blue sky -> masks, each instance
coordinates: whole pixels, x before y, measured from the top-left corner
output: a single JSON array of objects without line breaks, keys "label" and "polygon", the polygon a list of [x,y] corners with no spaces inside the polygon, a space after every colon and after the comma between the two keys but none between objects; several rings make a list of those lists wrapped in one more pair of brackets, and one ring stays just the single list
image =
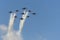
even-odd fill
[{"label": "blue sky", "polygon": [[[22,34],[23,34],[23,36],[24,40],[40,40],[40,36],[42,36],[44,40],[45,37],[47,40],[60,40],[60,0],[0,0],[0,25],[3,24],[7,25],[8,26],[10,14],[8,13],[11,9],[13,11],[17,9],[21,11],[22,13],[22,8],[24,7],[28,7],[26,8],[33,10],[31,11],[36,12],[36,16],[34,16],[30,14],[30,18],[28,18],[25,22]],[[18,30],[18,27],[19,19],[17,18],[14,25],[15,29],[17,28]],[[22,16],[20,15],[22,14],[18,15],[16,16]]]}]

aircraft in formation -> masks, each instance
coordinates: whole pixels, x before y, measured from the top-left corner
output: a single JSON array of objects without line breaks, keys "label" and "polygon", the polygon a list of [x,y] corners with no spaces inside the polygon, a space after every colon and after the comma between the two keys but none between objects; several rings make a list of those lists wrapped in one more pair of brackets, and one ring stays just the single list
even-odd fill
[{"label": "aircraft in formation", "polygon": [[[19,12],[19,10],[16,10],[16,12]],[[9,13],[13,13],[11,10]]]},{"label": "aircraft in formation", "polygon": [[24,13],[20,13],[23,15],[24,15]]},{"label": "aircraft in formation", "polygon": [[17,16],[14,17],[17,18]]},{"label": "aircraft in formation", "polygon": [[[24,7],[23,9],[22,7],[23,10],[28,9]],[[30,10],[28,10],[28,12],[33,12]],[[34,15],[36,15],[36,13],[31,13]],[[16,10],[16,12],[19,12],[19,10]],[[9,13],[13,13],[11,10]],[[20,13],[23,15],[24,15],[24,13]],[[23,18],[19,18],[22,20],[23,20]],[[27,16],[28,19],[30,16]],[[17,18],[17,16],[14,17]]]},{"label": "aircraft in formation", "polygon": [[27,11],[30,12],[31,12],[31,10]]},{"label": "aircraft in formation", "polygon": [[28,9],[24,7],[23,9],[22,7],[23,10]]},{"label": "aircraft in formation", "polygon": [[31,13],[34,15],[36,15],[36,13]]},{"label": "aircraft in formation", "polygon": [[8,12],[11,13],[12,13],[12,11]]},{"label": "aircraft in formation", "polygon": [[19,10],[16,10],[16,12],[19,12]]},{"label": "aircraft in formation", "polygon": [[22,20],[23,20],[23,18],[19,18]]},{"label": "aircraft in formation", "polygon": [[26,17],[29,18],[29,16]]}]

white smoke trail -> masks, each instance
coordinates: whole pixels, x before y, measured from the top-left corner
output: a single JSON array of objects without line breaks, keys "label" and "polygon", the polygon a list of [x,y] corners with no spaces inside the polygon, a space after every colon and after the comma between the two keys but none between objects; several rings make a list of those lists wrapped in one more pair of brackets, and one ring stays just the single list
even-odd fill
[{"label": "white smoke trail", "polygon": [[[12,30],[15,18],[16,14],[17,13],[11,13],[9,23],[9,25],[7,29],[8,29],[6,34],[2,36],[2,39],[5,40],[23,40],[21,32],[20,34],[19,31],[14,31]],[[27,11],[26,14],[23,16],[22,17],[24,18],[23,23],[21,20],[21,26],[23,26],[24,20],[25,20],[28,13]]]},{"label": "white smoke trail", "polygon": [[18,31],[14,31],[12,30],[15,18],[16,14],[17,13],[11,13],[9,24],[8,29],[7,35],[6,33],[3,37],[3,40],[23,40],[22,36],[21,35]]},{"label": "white smoke trail", "polygon": [[19,34],[18,31],[14,31],[12,30],[11,32],[7,33],[5,32],[7,31],[8,32],[7,27],[4,25],[0,25],[0,30],[3,30],[1,31],[6,33],[6,34],[2,34],[2,36],[0,36],[3,40],[23,40],[22,35],[23,34]]},{"label": "white smoke trail", "polygon": [[20,40],[19,37],[20,39],[20,34],[17,33],[19,32],[15,32],[12,30],[15,18],[16,14],[17,13],[11,13],[9,24],[8,29],[8,31],[6,35],[4,35],[3,40]]},{"label": "white smoke trail", "polygon": [[22,35],[17,33],[19,32],[13,31],[9,33],[3,37],[3,40],[23,40],[22,36],[20,36]]},{"label": "white smoke trail", "polygon": [[9,24],[8,28],[8,32],[10,32],[12,29],[14,22],[16,14],[17,13],[11,13]]},{"label": "white smoke trail", "polygon": [[6,34],[2,36],[3,40],[23,40],[21,32],[25,21],[28,14],[29,13],[24,11],[24,15],[22,15],[23,20],[20,20],[20,27],[19,31],[14,31],[12,30],[15,18],[16,14],[17,13],[11,13],[9,23],[8,29]]},{"label": "white smoke trail", "polygon": [[23,20],[20,20],[19,29],[19,33],[21,33],[23,28],[24,23],[26,19],[29,12],[27,11],[26,13],[24,10],[24,15],[22,15]]},{"label": "white smoke trail", "polygon": [[0,37],[3,39],[1,40],[23,40],[22,34],[19,34],[18,31],[12,31],[8,33],[6,32],[8,32],[7,28],[9,28],[5,25],[0,25],[0,29],[3,33],[4,32]]}]

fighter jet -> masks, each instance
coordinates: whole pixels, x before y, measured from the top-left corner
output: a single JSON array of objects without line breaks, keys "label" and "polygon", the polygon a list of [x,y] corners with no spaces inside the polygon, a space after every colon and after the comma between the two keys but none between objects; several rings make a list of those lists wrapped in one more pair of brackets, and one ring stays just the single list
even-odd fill
[{"label": "fighter jet", "polygon": [[32,13],[34,15],[37,13]]},{"label": "fighter jet", "polygon": [[16,10],[16,12],[19,12],[19,10]]},{"label": "fighter jet", "polygon": [[17,16],[14,17],[17,18]]},{"label": "fighter jet", "polygon": [[31,10],[27,11],[30,12],[31,12]]},{"label": "fighter jet", "polygon": [[29,18],[29,16],[26,17]]},{"label": "fighter jet", "polygon": [[8,12],[11,13],[12,13],[12,11]]},{"label": "fighter jet", "polygon": [[20,19],[23,20],[23,18]]},{"label": "fighter jet", "polygon": [[27,8],[24,8],[26,7],[22,8],[24,10]]},{"label": "fighter jet", "polygon": [[20,13],[23,15],[24,15],[24,13]]}]

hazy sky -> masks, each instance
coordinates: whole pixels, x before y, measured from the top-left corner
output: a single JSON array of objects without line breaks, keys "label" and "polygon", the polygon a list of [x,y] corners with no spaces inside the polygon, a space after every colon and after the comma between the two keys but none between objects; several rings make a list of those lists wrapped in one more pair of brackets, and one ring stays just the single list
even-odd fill
[{"label": "hazy sky", "polygon": [[31,13],[30,16],[30,18],[27,18],[27,20],[25,22],[22,34],[24,39],[25,40],[38,40],[42,39],[49,40],[60,40],[60,0],[0,0],[0,25],[4,24],[8,26],[10,14],[8,12],[12,10],[13,11],[17,10],[16,9],[20,10],[20,13],[16,15],[19,17],[15,20],[14,29],[17,30],[19,25],[19,18],[21,18],[21,14],[23,6],[24,7],[28,7],[26,8],[33,10],[31,11],[36,12],[36,14],[34,17]]}]

